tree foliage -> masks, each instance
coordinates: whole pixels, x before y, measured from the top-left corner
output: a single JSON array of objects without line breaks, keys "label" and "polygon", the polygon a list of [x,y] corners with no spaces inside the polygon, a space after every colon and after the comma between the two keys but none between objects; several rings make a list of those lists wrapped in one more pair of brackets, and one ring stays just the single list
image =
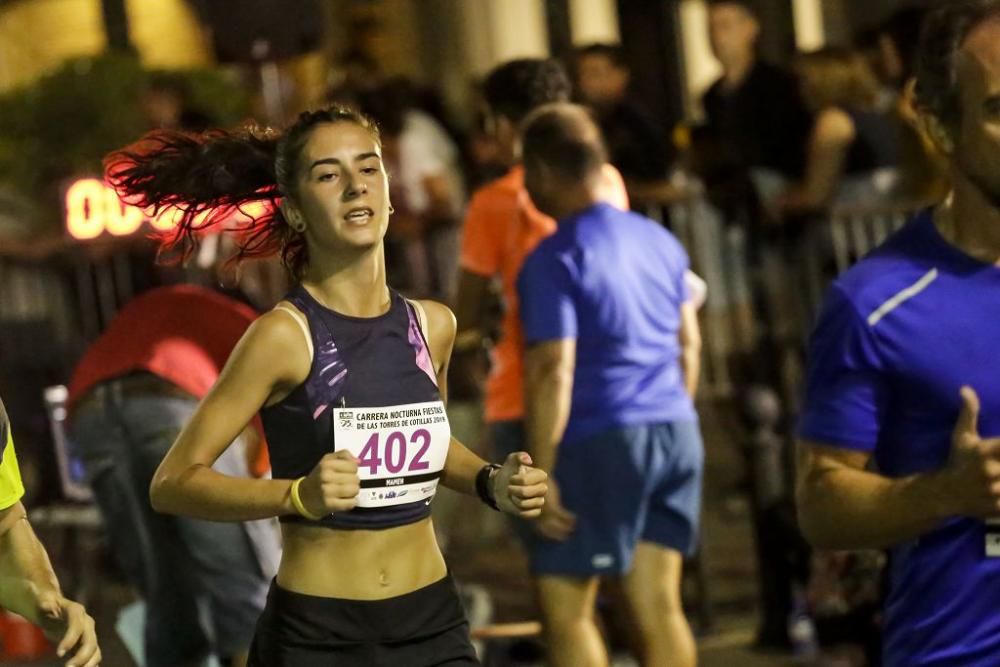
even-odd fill
[{"label": "tree foliage", "polygon": [[98,57],[67,61],[57,70],[28,86],[0,96],[0,184],[34,204],[41,213],[40,224],[59,224],[61,190],[71,178],[100,175],[102,158],[109,152],[137,139],[148,127],[138,103],[142,90],[154,78],[171,77],[187,89],[191,106],[206,117],[213,126],[229,126],[243,119],[249,106],[245,90],[214,70],[192,70],[167,73],[144,70],[135,58],[120,54],[105,54]]}]

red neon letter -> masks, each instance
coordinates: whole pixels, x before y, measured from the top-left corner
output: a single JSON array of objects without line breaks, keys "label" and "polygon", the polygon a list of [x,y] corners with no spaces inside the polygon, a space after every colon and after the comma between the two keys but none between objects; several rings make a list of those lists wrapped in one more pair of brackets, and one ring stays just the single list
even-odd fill
[{"label": "red neon letter", "polygon": [[113,236],[125,236],[133,233],[140,228],[144,220],[144,216],[141,210],[134,206],[128,205],[121,201],[113,188],[105,187],[106,209],[107,214],[106,227]]},{"label": "red neon letter", "polygon": [[105,186],[102,181],[95,179],[82,179],[73,183],[67,191],[66,196],[66,226],[70,235],[79,240],[88,240],[98,237],[105,230]]}]

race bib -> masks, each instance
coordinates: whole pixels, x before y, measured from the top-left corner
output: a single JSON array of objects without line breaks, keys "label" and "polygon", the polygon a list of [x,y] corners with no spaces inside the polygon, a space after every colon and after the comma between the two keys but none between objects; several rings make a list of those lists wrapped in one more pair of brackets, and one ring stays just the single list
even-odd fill
[{"label": "race bib", "polygon": [[987,519],[985,522],[986,526],[985,539],[985,556],[993,558],[1000,557],[1000,520],[994,519]]},{"label": "race bib", "polygon": [[391,506],[421,501],[430,502],[444,467],[450,441],[450,427],[442,401],[434,401],[407,405],[375,408],[338,408],[333,410],[334,436],[337,450],[348,449],[359,461],[360,492],[357,506],[366,508]]}]

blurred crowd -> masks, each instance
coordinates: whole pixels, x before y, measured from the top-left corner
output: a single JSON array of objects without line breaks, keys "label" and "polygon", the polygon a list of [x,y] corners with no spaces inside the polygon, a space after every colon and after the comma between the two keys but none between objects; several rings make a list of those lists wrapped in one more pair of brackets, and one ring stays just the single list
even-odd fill
[{"label": "blurred crowd", "polygon": [[[629,64],[620,45],[596,43],[579,47],[564,65],[573,78],[575,99],[590,108],[599,121],[613,164],[625,179],[633,209],[646,211],[702,195],[720,212],[726,224],[746,226],[758,238],[787,225],[801,225],[808,218],[838,209],[890,207],[936,200],[943,193],[942,165],[918,130],[908,88],[922,11],[907,7],[857,37],[853,46],[831,46],[796,55],[786,64],[766,62],[757,55],[762,26],[749,2],[711,2],[709,32],[712,49],[723,74],[702,96],[703,119],[669,127],[652,115],[631,92]],[[480,185],[503,174],[515,158],[497,140],[493,119],[482,100],[462,113],[447,108],[438,89],[399,77],[387,76],[371,56],[353,50],[342,57],[327,100],[359,107],[379,122],[399,203],[390,242],[395,284],[414,293],[449,299],[454,295],[457,240],[468,195]]]}]

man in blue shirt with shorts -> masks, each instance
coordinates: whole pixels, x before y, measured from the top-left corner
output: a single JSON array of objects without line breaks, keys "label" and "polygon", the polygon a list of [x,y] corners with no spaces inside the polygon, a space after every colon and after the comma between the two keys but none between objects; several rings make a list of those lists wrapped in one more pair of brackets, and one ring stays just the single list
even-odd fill
[{"label": "man in blue shirt with shorts", "polygon": [[1000,528],[993,522],[1000,517],[1000,265],[1000,0],[954,0],[940,5],[926,20],[917,71],[917,100],[924,129],[950,161],[953,189],[946,202],[921,214],[835,282],[828,295],[810,345],[806,403],[801,423],[798,490],[800,521],[806,537],[819,548],[889,548],[889,588],[885,606],[883,653],[886,667],[949,666],[992,667],[1000,663]]},{"label": "man in blue shirt with shorts", "polygon": [[682,558],[696,547],[704,453],[692,397],[696,386],[699,337],[695,305],[687,302],[687,256],[679,241],[658,223],[600,202],[601,167],[607,158],[599,130],[584,108],[562,103],[541,108],[525,121],[522,149],[526,188],[537,208],[559,221],[557,232],[543,241],[524,262],[517,285],[526,342],[525,383],[528,448],[538,466],[550,472],[548,497],[529,549],[546,631],[550,665],[580,667],[607,665],[608,656],[592,617],[600,577],[619,577],[636,623],[645,665],[695,665],[695,646],[679,600]]}]

